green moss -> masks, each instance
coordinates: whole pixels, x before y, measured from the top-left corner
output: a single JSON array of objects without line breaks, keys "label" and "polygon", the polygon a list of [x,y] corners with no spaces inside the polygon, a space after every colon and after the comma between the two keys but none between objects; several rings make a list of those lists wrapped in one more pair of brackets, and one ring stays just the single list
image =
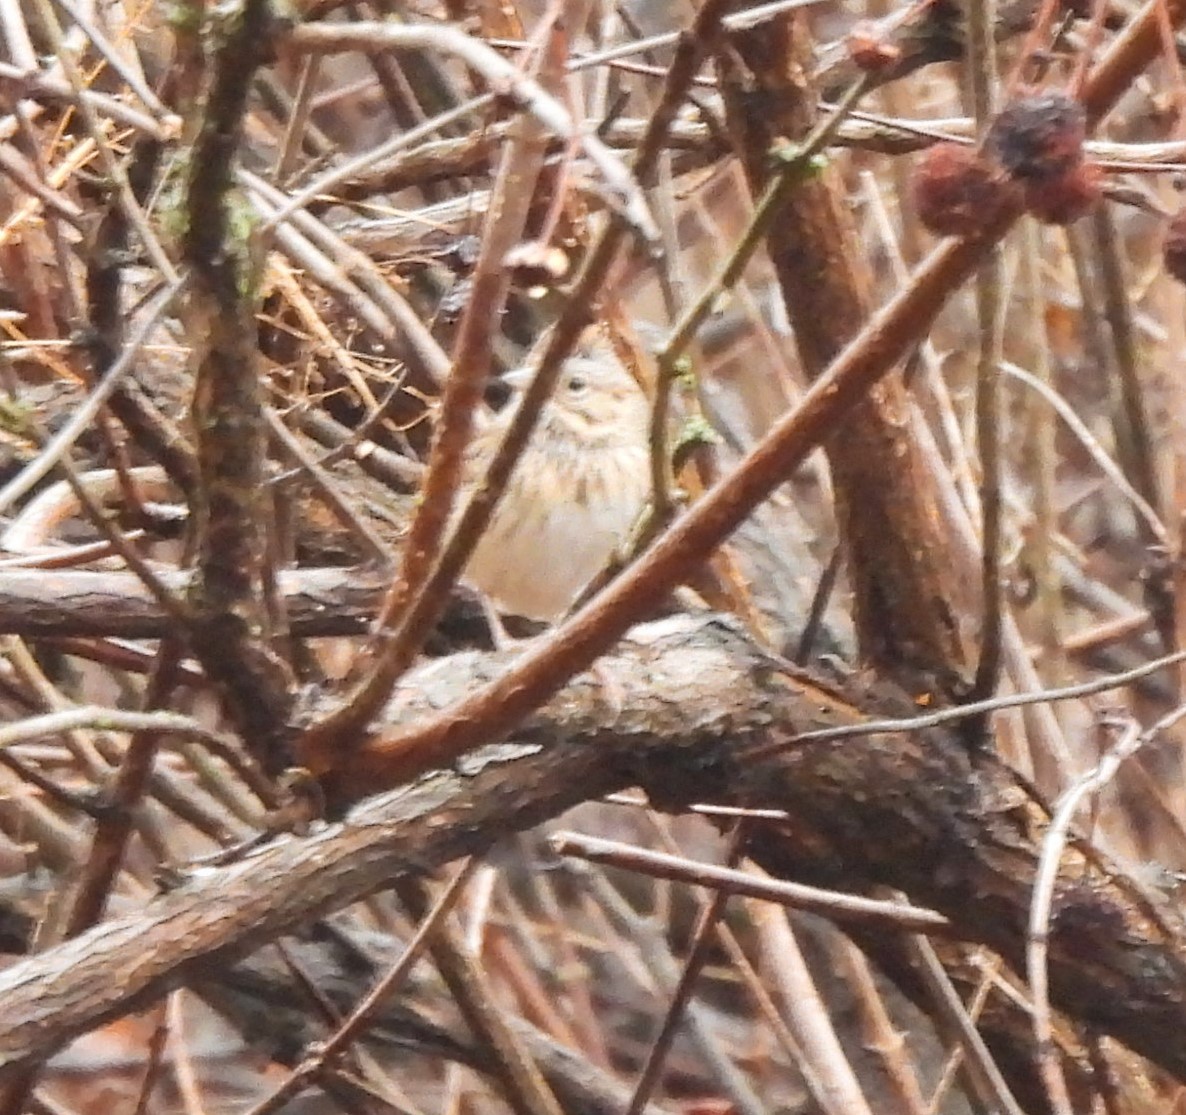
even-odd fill
[{"label": "green moss", "polygon": [[195,36],[202,31],[204,10],[203,6],[190,0],[173,0],[173,3],[167,3],[164,8],[165,19],[168,25],[176,35]]},{"label": "green moss", "polygon": [[155,210],[159,225],[166,238],[174,243],[179,242],[188,232],[188,213],[184,203],[185,195],[185,185],[188,175],[188,151],[183,151],[170,164],[158,195],[158,199]]},{"label": "green moss", "polygon": [[227,193],[226,211],[227,231],[227,248],[234,253],[240,296],[252,303],[258,298],[262,273],[262,252],[257,233],[261,221],[246,195],[237,189]]},{"label": "green moss", "polygon": [[769,153],[770,163],[782,173],[790,173],[799,179],[804,180],[818,176],[827,165],[827,157],[820,152],[805,158],[803,147],[799,143],[783,140],[772,145]]},{"label": "green moss", "polygon": [[209,31],[209,45],[212,51],[216,52],[224,47],[228,41],[236,37],[242,29],[244,14],[244,6],[241,0],[233,0],[233,2],[216,4],[209,9],[212,15]]},{"label": "green moss", "polygon": [[720,443],[720,437],[704,417],[696,414],[687,420],[680,431],[674,450],[674,456],[680,456],[688,450],[701,445],[712,445]]},{"label": "green moss", "polygon": [[0,430],[14,435],[25,436],[30,433],[32,426],[33,408],[20,400],[0,393]]}]

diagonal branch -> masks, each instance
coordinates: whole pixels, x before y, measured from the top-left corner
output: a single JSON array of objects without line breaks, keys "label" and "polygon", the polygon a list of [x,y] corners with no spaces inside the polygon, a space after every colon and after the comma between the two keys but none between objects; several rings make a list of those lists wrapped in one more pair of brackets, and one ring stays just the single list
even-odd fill
[{"label": "diagonal branch", "polygon": [[[990,754],[973,758],[950,730],[881,734],[862,741],[831,737],[793,742],[806,732],[909,711],[913,704],[898,692],[850,685],[848,694],[767,656],[724,620],[681,617],[637,630],[619,655],[602,663],[621,699],[610,703],[592,678],[581,678],[524,725],[514,742],[482,750],[458,766],[357,806],[346,819],[303,838],[283,837],[228,868],[203,872],[137,914],[110,921],[0,974],[6,1024],[0,1035],[0,1081],[95,1025],[142,1006],[172,988],[198,980],[296,927],[401,880],[414,880],[462,856],[482,853],[507,834],[529,828],[579,802],[637,783],[666,809],[683,810],[700,800],[787,811],[786,821],[755,823],[750,857],[777,876],[832,885],[839,870],[851,890],[891,887],[950,918],[954,932],[992,947],[1019,971],[1024,965],[1027,913],[1048,816]],[[1177,1038],[1186,1024],[1186,934],[1176,912],[1081,844],[1065,858],[1055,885],[1049,955],[1051,1003],[1186,1080],[1186,1049]],[[503,659],[472,653],[410,674],[388,716],[413,718],[450,701],[501,667]]]},{"label": "diagonal branch", "polygon": [[[634,565],[551,636],[523,655],[511,670],[441,714],[431,715],[425,722],[374,740],[350,758],[349,770],[343,769],[334,741],[309,735],[297,745],[299,761],[324,780],[329,796],[372,785],[381,772],[399,769],[405,776],[450,763],[475,746],[504,736],[561,686],[611,648],[651,604],[692,572],[696,563],[722,543],[816,448],[833,435],[870,390],[923,338],[955,290],[969,279],[1019,215],[1007,210],[986,224],[977,239],[945,240],[915,272],[910,283],[877,312],[804,394],[798,406],[781,419],[730,474],[724,477]],[[1159,11],[1164,8],[1175,27],[1186,18],[1186,0],[1150,0],[1084,83],[1083,99],[1092,120],[1102,116],[1144,66],[1157,56]]]}]

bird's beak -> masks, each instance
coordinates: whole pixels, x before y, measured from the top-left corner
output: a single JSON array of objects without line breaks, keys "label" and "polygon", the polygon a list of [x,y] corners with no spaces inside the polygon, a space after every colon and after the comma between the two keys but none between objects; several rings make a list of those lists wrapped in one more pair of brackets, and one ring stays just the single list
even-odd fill
[{"label": "bird's beak", "polygon": [[503,374],[501,378],[502,382],[514,390],[523,390],[528,386],[535,374],[535,368],[525,366],[513,369]]}]

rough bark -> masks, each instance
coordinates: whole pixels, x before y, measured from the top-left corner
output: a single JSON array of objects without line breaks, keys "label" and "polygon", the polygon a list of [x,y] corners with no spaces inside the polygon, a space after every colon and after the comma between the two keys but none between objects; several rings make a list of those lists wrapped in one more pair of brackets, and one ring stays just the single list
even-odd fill
[{"label": "rough bark", "polygon": [[[640,629],[601,668],[618,692],[612,702],[597,679],[582,676],[522,726],[513,741],[472,752],[454,767],[359,805],[343,820],[303,837],[284,836],[227,868],[200,872],[141,912],[110,921],[0,974],[6,1025],[0,1036],[0,1080],[95,1025],[139,1007],[180,984],[209,977],[278,935],[402,879],[419,877],[462,855],[482,853],[509,832],[524,830],[580,801],[632,784],[641,785],[660,806],[679,810],[704,799],[787,811],[787,820],[755,828],[751,858],[776,874],[844,882],[849,890],[892,887],[950,917],[962,935],[993,947],[1015,968],[1023,961],[1025,922],[1046,814],[991,755],[971,755],[953,732],[941,730],[795,741],[804,732],[912,710],[912,703],[896,691],[828,684],[760,652],[726,620],[682,617]],[[1149,895],[1116,868],[1078,850],[1064,857],[1049,948],[1055,1005],[1186,1080],[1186,932],[1170,904]],[[475,654],[424,667],[409,678],[386,715],[394,721],[426,716],[500,668],[501,659]]]},{"label": "rough bark", "polygon": [[[826,443],[854,600],[855,622],[863,658],[893,678],[905,664],[954,682],[968,663],[955,617],[970,612],[943,527],[933,478],[910,431],[908,394],[896,371],[873,387]],[[767,250],[778,279],[801,363],[808,378],[816,379],[871,317],[871,280],[838,170],[826,166],[791,189],[767,237]],[[770,154],[780,146],[805,140],[818,121],[817,96],[810,79],[813,52],[805,18],[792,15],[735,36],[722,56],[728,127],[756,197],[779,171]]]}]

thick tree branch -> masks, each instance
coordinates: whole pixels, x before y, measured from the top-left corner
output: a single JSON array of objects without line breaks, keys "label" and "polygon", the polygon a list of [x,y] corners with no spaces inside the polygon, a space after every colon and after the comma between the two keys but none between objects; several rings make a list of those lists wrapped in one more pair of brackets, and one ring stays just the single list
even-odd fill
[{"label": "thick tree branch", "polygon": [[[513,742],[483,749],[404,788],[362,803],[344,820],[303,838],[283,837],[228,868],[202,873],[137,914],[111,921],[4,972],[0,979],[7,1026],[0,1035],[0,1079],[86,1030],[244,956],[276,936],[397,881],[423,875],[465,854],[480,854],[509,832],[526,829],[579,802],[634,783],[643,786],[658,805],[675,811],[703,799],[786,810],[789,820],[756,828],[750,856],[779,876],[845,882],[850,889],[894,888],[948,916],[960,933],[993,947],[1019,971],[1023,965],[1026,918],[1046,815],[992,755],[972,756],[948,730],[795,741],[804,732],[912,711],[913,703],[898,694],[850,687],[851,697],[765,655],[723,620],[681,617],[638,629],[603,667],[621,698],[611,702],[593,678],[578,678],[554,702],[525,722]],[[1186,1049],[1177,1038],[1186,1022],[1186,935],[1175,913],[1095,855],[1067,855],[1057,889],[1050,952],[1053,1003],[1186,1080]],[[427,665],[409,676],[387,712],[390,719],[421,717],[503,668],[499,657],[470,654]]]},{"label": "thick tree branch", "polygon": [[[911,435],[907,391],[900,375],[890,375],[858,402],[845,424],[825,443],[854,598],[854,617],[863,660],[893,678],[907,666],[924,670],[958,690],[969,663],[954,617],[969,611],[965,578],[958,575],[939,508],[941,499],[923,453]],[[872,283],[869,265],[858,248],[859,234],[836,168],[826,167],[791,190],[767,237],[767,250],[778,280],[802,368],[809,379],[817,379],[869,317]],[[818,123],[817,91],[807,78],[813,53],[808,23],[802,16],[790,17],[736,36],[720,61],[728,127],[755,198],[773,177],[769,152],[785,141],[802,144]]]}]

